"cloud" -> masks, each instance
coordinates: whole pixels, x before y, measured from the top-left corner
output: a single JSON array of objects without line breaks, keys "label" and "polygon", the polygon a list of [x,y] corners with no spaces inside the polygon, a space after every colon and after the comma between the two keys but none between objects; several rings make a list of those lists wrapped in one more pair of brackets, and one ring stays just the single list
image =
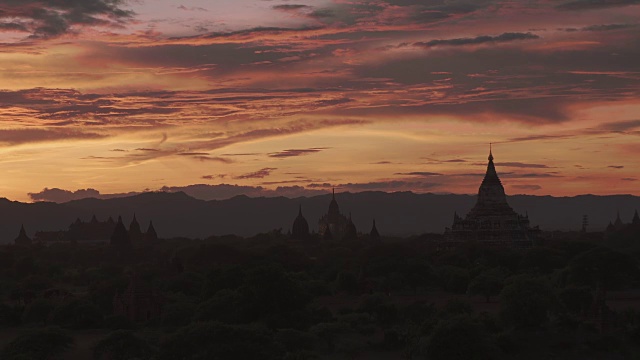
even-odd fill
[{"label": "cloud", "polygon": [[439,46],[457,46],[474,45],[486,43],[501,43],[522,40],[526,40],[539,39],[539,36],[531,33],[513,33],[506,33],[496,36],[490,36],[486,35],[473,38],[461,38],[432,40],[427,42],[419,42],[413,43],[413,46],[428,48]]},{"label": "cloud", "polygon": [[594,10],[632,5],[640,4],[640,0],[575,0],[558,5],[556,8],[560,10],[576,11],[589,10]]},{"label": "cloud", "polygon": [[639,128],[640,128],[640,120],[636,119],[637,120],[629,120],[613,122],[605,123],[600,125],[595,129],[602,130],[614,132],[625,132],[629,130],[633,130]]},{"label": "cloud", "polygon": [[421,191],[428,190],[442,186],[443,183],[413,181],[376,181],[360,183],[345,183],[336,185],[335,187],[347,191],[368,191],[372,190],[387,191]]},{"label": "cloud", "polygon": [[46,142],[70,140],[87,140],[100,139],[108,136],[92,132],[84,132],[76,129],[42,128],[22,128],[20,129],[0,129],[0,144],[11,145],[16,145],[28,143]]},{"label": "cloud", "polygon": [[535,164],[516,162],[503,162],[501,163],[496,163],[496,166],[503,167],[528,168],[550,168],[549,166],[542,164]]},{"label": "cloud", "polygon": [[528,185],[525,184],[521,185],[511,185],[512,188],[523,190],[528,190],[535,191],[540,190],[543,188],[539,185]]},{"label": "cloud", "polygon": [[0,7],[0,19],[4,25],[0,25],[0,29],[31,33],[31,38],[39,38],[44,39],[57,37],[64,34],[78,30],[83,27],[90,27],[94,26],[110,28],[121,27],[134,16],[133,11],[123,9],[124,0],[67,0],[63,1],[53,0],[5,0]]},{"label": "cloud", "polygon": [[208,10],[204,8],[200,7],[187,7],[183,5],[181,5],[177,7],[177,9],[185,11],[195,11],[204,12],[208,12]]},{"label": "cloud", "polygon": [[227,177],[227,174],[218,174],[214,175],[206,175],[202,176],[202,179],[208,180],[223,179]]},{"label": "cloud", "polygon": [[424,177],[438,176],[443,175],[439,173],[427,172],[408,172],[406,173],[395,173],[395,175],[415,176]]},{"label": "cloud", "polygon": [[638,25],[632,24],[608,24],[604,25],[593,25],[581,28],[582,31],[609,31],[616,30],[625,29],[637,26]]},{"label": "cloud", "polygon": [[607,168],[618,169],[622,169],[625,167],[621,165],[610,165],[606,167],[609,167]]},{"label": "cloud", "polygon": [[274,197],[285,196],[290,198],[304,196],[312,196],[326,194],[325,190],[316,190],[306,189],[300,186],[281,186],[274,189],[270,189],[259,186],[249,186],[226,184],[209,185],[207,184],[194,184],[194,185],[171,187],[166,186],[161,188],[160,191],[167,192],[183,192],[195,198],[205,200],[221,200],[230,198],[241,195],[252,197]]},{"label": "cloud", "polygon": [[297,4],[281,4],[279,5],[274,5],[272,8],[276,10],[286,11],[288,12],[292,11],[296,11],[304,9],[311,9],[311,7],[307,5]]},{"label": "cloud", "polygon": [[294,157],[308,155],[320,152],[330,148],[310,148],[306,149],[289,149],[278,152],[270,153],[269,152],[268,156],[274,158],[281,158]]},{"label": "cloud", "polygon": [[90,189],[85,189],[77,190],[73,192],[67,190],[63,190],[58,188],[44,188],[41,192],[35,193],[28,193],[29,197],[34,201],[43,201],[62,202],[66,202],[72,200],[93,197],[97,198],[101,194],[97,190],[89,188]]},{"label": "cloud", "polygon": [[234,177],[234,179],[253,179],[264,178],[270,175],[274,171],[278,169],[276,168],[269,168],[267,167],[257,171],[248,173]]},{"label": "cloud", "polygon": [[[292,198],[296,197],[322,195],[327,191],[321,190],[306,189],[300,186],[281,186],[274,189],[270,189],[259,186],[248,186],[225,184],[210,185],[206,184],[195,184],[184,186],[164,186],[156,191],[170,193],[183,192],[197,199],[206,200],[222,200],[241,195],[252,197],[276,197],[283,196]],[[143,192],[103,194],[99,191],[91,188],[72,191],[56,188],[45,188],[42,191],[28,194],[32,201],[44,201],[60,203],[87,198],[110,199],[139,195]],[[224,177],[224,175],[212,175],[212,178],[217,178]]]}]

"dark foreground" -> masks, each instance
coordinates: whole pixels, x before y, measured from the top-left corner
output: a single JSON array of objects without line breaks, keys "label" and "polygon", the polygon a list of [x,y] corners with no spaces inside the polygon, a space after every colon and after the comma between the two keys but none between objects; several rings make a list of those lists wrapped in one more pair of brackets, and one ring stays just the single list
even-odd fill
[{"label": "dark foreground", "polygon": [[401,239],[385,239],[374,244],[365,240],[347,242],[297,241],[275,232],[246,239],[227,237],[198,240],[176,239],[138,244],[130,248],[116,250],[108,245],[59,244],[50,246],[5,246],[0,249],[0,359],[13,359],[433,359],[640,359],[640,238],[605,242],[600,234],[559,233],[546,235],[541,245],[527,250],[495,249],[472,245],[440,251],[429,236]]}]

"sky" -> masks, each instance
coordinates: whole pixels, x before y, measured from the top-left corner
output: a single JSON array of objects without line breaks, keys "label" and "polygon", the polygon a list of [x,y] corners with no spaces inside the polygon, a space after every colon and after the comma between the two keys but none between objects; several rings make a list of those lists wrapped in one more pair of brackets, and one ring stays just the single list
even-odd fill
[{"label": "sky", "polygon": [[402,191],[475,194],[485,170],[491,142],[498,172],[508,194],[571,196],[582,194],[640,194],[640,0],[129,0],[0,0],[0,172],[0,196],[19,201],[66,200],[73,198],[163,190],[199,189],[202,198],[221,198],[235,194],[300,196],[339,191]]}]

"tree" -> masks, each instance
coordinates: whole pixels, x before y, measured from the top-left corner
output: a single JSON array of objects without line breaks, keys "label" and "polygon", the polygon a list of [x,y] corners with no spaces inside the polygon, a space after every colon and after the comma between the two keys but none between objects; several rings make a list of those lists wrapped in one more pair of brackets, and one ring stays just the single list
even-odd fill
[{"label": "tree", "polygon": [[467,289],[469,281],[469,275],[466,269],[454,266],[445,265],[441,267],[438,271],[438,277],[440,281],[441,285],[445,290],[455,293],[464,293]]},{"label": "tree", "polygon": [[338,275],[336,281],[336,290],[346,292],[350,294],[355,294],[358,290],[358,281],[356,275],[351,272],[342,271]]},{"label": "tree", "polygon": [[93,348],[93,355],[94,359],[121,360],[125,360],[136,359],[141,360],[150,359],[154,353],[153,349],[146,341],[135,335],[132,331],[122,330],[118,330],[111,333],[96,343]]},{"label": "tree", "polygon": [[477,276],[469,283],[467,292],[470,294],[477,294],[485,296],[487,304],[490,302],[490,297],[494,296],[499,294],[503,287],[503,279],[498,276],[488,272],[484,272]]},{"label": "tree", "polygon": [[70,327],[78,329],[89,328],[95,327],[101,325],[103,319],[103,315],[99,308],[92,303],[82,299],[74,299],[61,304],[55,308],[52,314],[53,323],[60,326]]},{"label": "tree", "polygon": [[47,360],[62,359],[62,355],[73,345],[73,338],[58,328],[45,328],[24,333],[18,336],[3,348],[1,359],[15,359],[21,356],[31,359],[43,359]]},{"label": "tree", "polygon": [[485,360],[494,359],[496,350],[481,325],[467,316],[460,316],[448,320],[444,320],[439,323],[434,330],[427,343],[427,352],[429,360]]},{"label": "tree", "polygon": [[54,308],[54,305],[50,301],[43,299],[37,299],[29,304],[25,309],[22,318],[23,323],[35,323],[46,324],[49,315]]},{"label": "tree", "polygon": [[519,276],[512,279],[504,288],[500,294],[502,318],[508,323],[517,327],[538,327],[547,321],[549,311],[553,305],[555,300],[553,292],[551,288],[545,281],[535,278],[524,276]]},{"label": "tree", "polygon": [[200,304],[197,309],[195,315],[195,319],[201,321],[218,321],[228,323],[246,323],[252,320],[250,312],[250,304],[243,294],[234,290],[225,289],[221,290],[208,300]]},{"label": "tree", "polygon": [[284,351],[274,340],[272,334],[264,328],[260,327],[227,325],[216,322],[209,323],[198,323],[185,327],[168,337],[162,342],[158,359],[165,360],[236,359],[257,359],[266,360],[282,358]]},{"label": "tree", "polygon": [[572,259],[568,267],[569,277],[569,281],[575,284],[596,287],[600,286],[607,290],[611,290],[622,286],[629,282],[632,278],[638,274],[638,267],[634,258],[628,255],[606,248],[599,247],[592,249],[581,254]]}]

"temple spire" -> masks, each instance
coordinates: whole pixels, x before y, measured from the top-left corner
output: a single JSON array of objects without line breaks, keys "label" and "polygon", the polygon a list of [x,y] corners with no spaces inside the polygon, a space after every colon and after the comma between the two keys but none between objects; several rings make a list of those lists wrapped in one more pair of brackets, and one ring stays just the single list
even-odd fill
[{"label": "temple spire", "polygon": [[332,188],[332,199],[335,200],[335,188]]},{"label": "temple spire", "polygon": [[492,143],[490,143],[490,153],[488,159],[491,163],[494,159],[494,158],[492,154]]},{"label": "temple spire", "polygon": [[299,216],[302,216],[302,207],[300,203],[299,206]]}]

